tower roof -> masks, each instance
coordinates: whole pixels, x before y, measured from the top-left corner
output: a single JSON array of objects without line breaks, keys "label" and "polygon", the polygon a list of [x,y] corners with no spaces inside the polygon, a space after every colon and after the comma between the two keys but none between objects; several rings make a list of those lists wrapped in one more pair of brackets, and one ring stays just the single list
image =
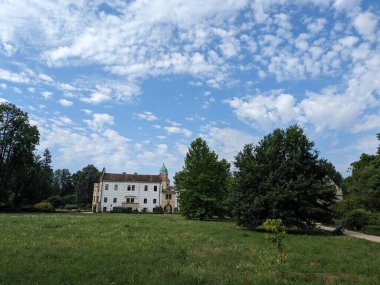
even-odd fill
[{"label": "tower roof", "polygon": [[164,163],[163,163],[162,167],[160,169],[160,174],[162,175],[166,175],[167,176],[168,175],[168,171]]}]

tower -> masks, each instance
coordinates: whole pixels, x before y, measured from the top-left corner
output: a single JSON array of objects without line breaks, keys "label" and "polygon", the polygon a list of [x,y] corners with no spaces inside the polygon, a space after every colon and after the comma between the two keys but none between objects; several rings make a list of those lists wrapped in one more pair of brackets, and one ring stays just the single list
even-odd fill
[{"label": "tower", "polygon": [[160,169],[160,174],[162,178],[162,189],[165,190],[170,186],[170,181],[168,177],[168,171],[164,163],[163,163],[162,167]]}]

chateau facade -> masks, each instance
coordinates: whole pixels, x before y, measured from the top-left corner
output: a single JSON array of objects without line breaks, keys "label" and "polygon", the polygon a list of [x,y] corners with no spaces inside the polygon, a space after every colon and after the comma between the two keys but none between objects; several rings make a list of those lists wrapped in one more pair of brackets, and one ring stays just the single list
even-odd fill
[{"label": "chateau facade", "polygon": [[112,211],[114,207],[122,207],[141,212],[153,212],[153,208],[161,207],[165,213],[172,213],[178,210],[178,195],[170,185],[170,181],[168,177],[168,171],[164,164],[163,164],[160,170],[160,174],[154,175],[136,174],[138,173],[130,174],[125,173],[120,174],[112,173],[107,173],[104,168],[99,182],[94,184],[92,212],[108,212]]}]

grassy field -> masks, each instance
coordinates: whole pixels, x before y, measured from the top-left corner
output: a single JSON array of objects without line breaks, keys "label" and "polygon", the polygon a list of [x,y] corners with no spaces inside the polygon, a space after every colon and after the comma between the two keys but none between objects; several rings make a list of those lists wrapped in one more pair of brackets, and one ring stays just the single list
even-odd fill
[{"label": "grassy field", "polygon": [[175,215],[82,214],[0,214],[0,284],[203,284],[380,284],[380,244],[346,237],[290,235],[285,242],[289,258],[285,264],[277,264],[275,246],[264,239],[264,234],[240,229],[232,222],[204,221],[190,221]]}]

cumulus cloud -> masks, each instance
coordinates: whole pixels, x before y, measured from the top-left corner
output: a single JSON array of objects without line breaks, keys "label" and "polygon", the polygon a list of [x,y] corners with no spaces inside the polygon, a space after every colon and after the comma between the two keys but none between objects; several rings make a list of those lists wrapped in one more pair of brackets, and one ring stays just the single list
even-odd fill
[{"label": "cumulus cloud", "polygon": [[378,18],[377,16],[370,12],[366,11],[357,15],[357,16],[354,20],[354,25],[358,32],[360,34],[366,39],[371,40],[371,41],[376,39],[377,26]]},{"label": "cumulus cloud", "polygon": [[67,107],[72,106],[73,104],[73,102],[66,99],[59,99],[58,101],[60,105]]},{"label": "cumulus cloud", "polygon": [[136,114],[136,118],[141,119],[139,120],[154,121],[158,119],[152,112],[146,111],[138,114]]},{"label": "cumulus cloud", "polygon": [[30,80],[29,76],[25,73],[23,72],[19,74],[19,73],[10,72],[10,71],[0,68],[0,79],[3,80],[15,83],[26,83],[30,82]]},{"label": "cumulus cloud", "polygon": [[104,130],[106,126],[110,126],[114,124],[114,118],[113,116],[106,113],[96,113],[92,114],[92,119],[90,120],[87,119],[83,121],[94,131],[100,131]]}]

